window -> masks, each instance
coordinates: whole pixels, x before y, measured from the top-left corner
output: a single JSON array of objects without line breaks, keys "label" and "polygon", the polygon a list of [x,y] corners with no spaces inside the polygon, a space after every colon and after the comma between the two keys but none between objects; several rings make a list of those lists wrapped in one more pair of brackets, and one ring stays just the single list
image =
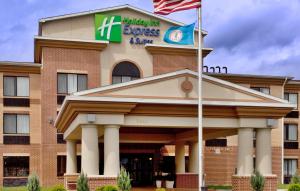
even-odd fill
[{"label": "window", "polygon": [[140,72],[137,66],[132,63],[128,62],[124,61],[126,62],[122,62],[118,64],[117,64],[113,70],[112,75],[112,83],[115,84],[126,82],[138,79],[140,78]]},{"label": "window", "polygon": [[69,94],[84,90],[88,89],[87,88],[87,75],[85,74],[73,74],[59,73],[57,77],[57,93],[60,94]]},{"label": "window", "polygon": [[28,97],[29,95],[29,78],[27,77],[20,77],[8,76],[4,76],[4,96],[13,96]]},{"label": "window", "polygon": [[294,124],[285,124],[284,127],[284,137],[285,141],[297,141],[298,139],[298,126]]},{"label": "window", "polygon": [[288,101],[292,104],[294,104],[298,105],[298,94],[296,93],[284,93],[284,99]]},{"label": "window", "polygon": [[4,156],[3,159],[3,165],[4,173],[4,177],[27,177],[29,174],[29,156]]},{"label": "window", "polygon": [[4,122],[3,128],[4,126],[4,134],[29,134],[29,115],[23,114],[4,114],[3,117],[4,117],[3,124]]},{"label": "window", "polygon": [[57,156],[57,176],[64,176],[64,173],[66,173],[66,156],[59,156],[61,155]]},{"label": "window", "polygon": [[298,164],[297,166],[298,160],[296,159],[284,159],[284,175],[286,176],[290,176],[290,177],[294,175],[296,173],[297,169]]},{"label": "window", "polygon": [[264,93],[269,95],[270,93],[270,88],[266,87],[251,87],[251,89]]}]

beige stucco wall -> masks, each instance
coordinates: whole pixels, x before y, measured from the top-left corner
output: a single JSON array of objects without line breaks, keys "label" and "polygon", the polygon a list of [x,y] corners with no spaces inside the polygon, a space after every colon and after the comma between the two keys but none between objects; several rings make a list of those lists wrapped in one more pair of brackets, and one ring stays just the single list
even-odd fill
[{"label": "beige stucco wall", "polygon": [[[152,55],[148,53],[144,46],[145,45],[132,45],[128,42],[133,35],[122,35],[122,43],[110,43],[106,49],[101,53],[100,68],[101,66],[101,84],[102,86],[111,84],[111,75],[113,67],[118,63],[125,60],[130,61],[134,63],[141,69],[142,77],[147,77],[153,75],[153,60]],[[53,21],[42,23],[42,36],[49,37],[59,38],[74,39],[91,40],[95,40],[94,15],[95,14],[77,17],[76,17]],[[152,19],[158,19],[132,10],[126,9],[121,10],[106,12],[105,14],[117,15],[121,15],[122,18],[127,17],[131,18]],[[161,20],[159,29],[160,29],[160,37],[147,37],[147,39],[153,39],[153,44],[166,44],[163,40],[164,33],[170,26],[174,26],[174,24]],[[197,42],[197,38],[195,34],[195,42]],[[145,38],[144,36],[140,36],[140,38]]]}]

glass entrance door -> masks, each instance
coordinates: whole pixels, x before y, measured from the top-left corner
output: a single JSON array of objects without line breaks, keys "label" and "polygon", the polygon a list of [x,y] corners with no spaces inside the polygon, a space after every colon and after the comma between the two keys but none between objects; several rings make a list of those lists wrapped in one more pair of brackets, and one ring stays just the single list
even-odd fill
[{"label": "glass entrance door", "polygon": [[153,155],[151,154],[121,154],[120,159],[121,165],[130,173],[130,177],[132,180],[132,186],[137,187],[153,186]]}]

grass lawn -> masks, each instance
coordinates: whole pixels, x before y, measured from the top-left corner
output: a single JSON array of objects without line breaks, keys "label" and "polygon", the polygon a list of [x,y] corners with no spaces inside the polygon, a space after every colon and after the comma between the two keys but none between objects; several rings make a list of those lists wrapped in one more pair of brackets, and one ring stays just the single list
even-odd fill
[{"label": "grass lawn", "polygon": [[215,189],[228,190],[232,190],[232,186],[228,185],[209,185],[208,188],[211,189]]},{"label": "grass lawn", "polygon": [[279,186],[278,184],[278,189],[288,189],[289,184],[280,184]]}]

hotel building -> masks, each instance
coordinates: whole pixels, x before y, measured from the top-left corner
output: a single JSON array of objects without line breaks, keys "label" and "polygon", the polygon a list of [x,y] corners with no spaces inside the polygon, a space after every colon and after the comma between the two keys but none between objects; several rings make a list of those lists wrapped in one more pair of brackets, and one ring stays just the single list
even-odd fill
[{"label": "hotel building", "polygon": [[[177,188],[197,188],[198,172],[197,111],[197,48],[189,46],[175,46],[163,42],[163,35],[169,27],[183,24],[128,5],[40,19],[38,35],[34,37],[34,63],[8,62],[0,61],[0,119],[3,125],[0,129],[0,165],[3,169],[0,173],[0,184],[4,186],[26,185],[27,175],[37,172],[44,187],[62,183],[70,190],[75,189],[78,173],[83,172],[88,175],[91,188],[106,184],[115,184],[121,164],[130,172],[133,186],[138,187],[155,186],[156,175],[163,172],[172,175]],[[204,73],[203,80],[203,107],[204,163],[205,181],[207,185],[233,184],[233,190],[249,190],[249,177],[255,169],[261,172],[266,178],[266,190],[276,190],[277,183],[288,182],[292,175],[297,172],[300,152],[298,135],[300,82],[291,77],[281,76],[247,75],[220,73]],[[208,56],[212,48],[203,48],[203,57]],[[209,34],[202,30],[203,37]]]}]

